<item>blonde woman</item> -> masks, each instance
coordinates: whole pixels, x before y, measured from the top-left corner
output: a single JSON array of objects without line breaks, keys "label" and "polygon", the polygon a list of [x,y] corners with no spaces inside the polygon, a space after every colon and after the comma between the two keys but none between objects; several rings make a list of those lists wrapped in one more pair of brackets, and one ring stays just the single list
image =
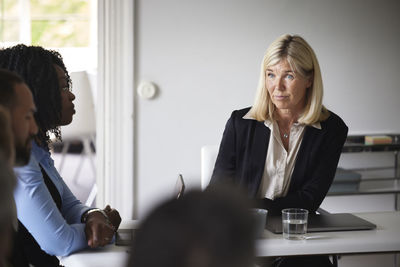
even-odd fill
[{"label": "blonde woman", "polygon": [[[325,108],[322,103],[323,93],[323,86],[320,68],[314,52],[308,43],[300,36],[282,35],[270,45],[262,61],[259,83],[255,101],[252,107],[234,111],[226,125],[212,177],[211,184],[222,183],[231,183],[243,187],[249,197],[255,199],[258,207],[269,210],[271,214],[279,214],[283,208],[304,208],[314,213],[323,201],[333,180],[343,145],[347,136],[348,128],[340,117]],[[314,267],[332,266],[327,256],[276,258],[272,266],[303,266]]]},{"label": "blonde woman", "polygon": [[272,213],[280,213],[282,209],[290,207],[304,208],[312,212],[316,211],[326,195],[334,177],[341,151],[349,130],[340,117],[325,108],[322,103],[323,93],[323,86],[320,68],[314,51],[302,37],[294,35],[282,35],[269,46],[262,61],[259,85],[253,107],[234,111],[227,123],[220,146],[219,152],[212,177],[211,183],[229,182],[242,186],[251,198],[257,199],[258,206],[268,210]]}]

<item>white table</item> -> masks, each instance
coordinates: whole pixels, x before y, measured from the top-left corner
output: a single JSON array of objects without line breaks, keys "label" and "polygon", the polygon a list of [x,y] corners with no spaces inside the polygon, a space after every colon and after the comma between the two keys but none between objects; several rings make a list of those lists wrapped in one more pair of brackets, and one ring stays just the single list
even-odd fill
[{"label": "white table", "polygon": [[312,254],[351,254],[400,252],[400,212],[382,212],[378,213],[361,213],[356,215],[377,225],[376,230],[354,231],[328,232],[312,233],[307,234],[308,240],[287,240],[282,238],[282,235],[274,234],[266,230],[264,233],[264,239],[257,240],[256,249],[257,247],[256,255],[259,257],[282,256],[307,255]]},{"label": "white table", "polygon": [[[60,257],[60,264],[69,267],[125,267],[128,259],[129,258],[130,248],[129,246],[117,246],[112,244],[102,248],[96,249],[86,249],[82,251],[72,254],[66,257]],[[138,220],[133,220],[129,221],[122,221],[119,229],[137,229],[139,224]]]},{"label": "white table", "polygon": [[[256,243],[256,255],[259,257],[284,256],[319,254],[352,254],[375,253],[393,253],[400,252],[400,212],[381,212],[377,213],[361,213],[356,215],[369,221],[377,225],[377,229],[364,231],[354,231],[332,232],[312,233],[308,234],[308,239],[299,241],[282,239],[282,235],[274,234],[265,229],[264,234],[264,239],[259,239]],[[110,245],[104,248],[93,250],[86,250],[61,258],[61,264],[67,267],[125,267],[129,254],[129,247],[122,247]],[[122,223],[120,229],[130,228],[135,229],[138,225],[138,221],[127,221]]]},{"label": "white table", "polygon": [[113,245],[109,245],[100,249],[89,249],[78,252],[66,257],[60,257],[60,264],[67,267],[125,267],[129,257],[130,249],[129,247],[117,246]]}]

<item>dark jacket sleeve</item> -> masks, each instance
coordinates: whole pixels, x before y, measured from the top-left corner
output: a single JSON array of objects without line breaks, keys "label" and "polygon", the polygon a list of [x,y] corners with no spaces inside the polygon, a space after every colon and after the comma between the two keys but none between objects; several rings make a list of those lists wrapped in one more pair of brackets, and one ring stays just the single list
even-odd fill
[{"label": "dark jacket sleeve", "polygon": [[292,207],[304,208],[312,212],[316,211],[325,197],[333,181],[342,149],[347,136],[348,128],[340,118],[332,113],[332,119],[326,123],[322,124],[324,128],[322,133],[317,132],[321,130],[319,130],[308,127],[305,134],[296,162],[295,168],[292,176],[288,194],[284,197],[277,198],[273,200],[265,199],[258,201],[258,206],[268,209],[273,213],[280,213],[282,209]]},{"label": "dark jacket sleeve", "polygon": [[235,110],[231,115],[226,124],[222,139],[220,145],[218,154],[213,172],[210,183],[212,185],[223,183],[234,183],[235,178],[236,174],[236,155],[235,142],[236,138],[235,123]]},{"label": "dark jacket sleeve", "polygon": [[226,183],[239,187],[247,194],[249,198],[254,198],[258,189],[265,164],[265,159],[268,147],[268,143],[270,131],[263,123],[254,120],[242,119],[251,108],[247,108],[239,110],[233,111],[231,116],[228,121],[225,128],[215,166],[210,183],[213,187],[215,184]]}]

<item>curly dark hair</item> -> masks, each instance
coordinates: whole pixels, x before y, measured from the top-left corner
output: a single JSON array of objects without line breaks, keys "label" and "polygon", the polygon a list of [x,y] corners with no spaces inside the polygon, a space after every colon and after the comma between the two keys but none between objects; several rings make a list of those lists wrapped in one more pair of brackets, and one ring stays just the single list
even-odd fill
[{"label": "curly dark hair", "polygon": [[0,68],[4,68],[17,73],[22,77],[32,92],[37,109],[35,116],[39,129],[37,140],[41,146],[46,146],[50,141],[49,134],[53,132],[57,140],[61,140],[61,134],[59,126],[61,119],[61,92],[59,87],[59,83],[56,71],[53,65],[58,65],[65,73],[69,88],[71,88],[71,81],[61,55],[55,51],[45,49],[39,46],[28,46],[22,44],[0,50]]}]

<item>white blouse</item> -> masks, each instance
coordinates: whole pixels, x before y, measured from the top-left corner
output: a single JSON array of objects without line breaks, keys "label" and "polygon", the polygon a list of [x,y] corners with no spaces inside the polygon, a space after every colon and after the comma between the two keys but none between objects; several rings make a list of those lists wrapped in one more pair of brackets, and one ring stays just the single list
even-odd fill
[{"label": "white blouse", "polygon": [[[267,198],[272,200],[278,197],[286,196],[289,188],[291,178],[294,168],[296,162],[296,158],[304,135],[306,125],[298,123],[294,123],[291,127],[289,137],[288,152],[284,147],[280,135],[279,128],[276,121],[266,120],[264,123],[271,131],[265,165],[262,180],[258,192],[257,197],[262,198]],[[314,123],[312,126],[318,129],[322,129],[320,123]],[[242,118],[247,119],[255,119],[247,114]]]}]

